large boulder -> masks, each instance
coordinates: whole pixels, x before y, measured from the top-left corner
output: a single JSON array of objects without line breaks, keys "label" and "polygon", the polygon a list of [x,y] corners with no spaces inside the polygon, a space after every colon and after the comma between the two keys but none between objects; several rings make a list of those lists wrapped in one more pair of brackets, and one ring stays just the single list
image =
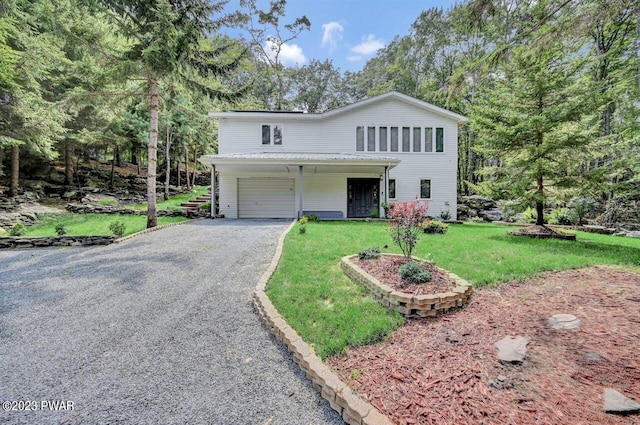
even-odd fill
[{"label": "large boulder", "polygon": [[469,196],[461,196],[461,202],[469,207],[469,208],[477,210],[491,210],[497,208],[497,204],[493,199],[486,197],[478,195],[473,195]]},{"label": "large boulder", "polygon": [[502,220],[503,217],[502,212],[500,209],[494,208],[496,209],[486,210],[482,210],[478,212],[478,217],[490,222],[493,221],[498,221]]}]

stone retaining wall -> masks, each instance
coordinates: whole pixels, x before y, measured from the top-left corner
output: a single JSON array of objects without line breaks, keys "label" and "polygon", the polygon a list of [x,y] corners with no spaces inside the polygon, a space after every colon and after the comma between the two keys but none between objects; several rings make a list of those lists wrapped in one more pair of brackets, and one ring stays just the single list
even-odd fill
[{"label": "stone retaining wall", "polygon": [[[383,284],[377,279],[352,262],[353,259],[357,259],[358,255],[352,255],[341,258],[341,267],[344,273],[355,283],[365,286],[373,298],[383,306],[397,311],[407,317],[430,317],[446,312],[451,308],[464,306],[469,299],[473,290],[472,285],[463,279],[452,273],[446,273],[458,284],[449,292],[427,295],[414,295],[397,291],[388,286]],[[383,254],[389,256],[398,256],[398,254]],[[413,259],[419,262],[418,258]]]},{"label": "stone retaining wall", "polygon": [[295,221],[280,237],[276,251],[271,263],[261,278],[253,295],[254,305],[265,327],[280,341],[284,343],[293,355],[293,360],[306,374],[323,398],[327,400],[332,408],[341,415],[342,419],[349,425],[392,425],[391,421],[374,407],[364,401],[355,393],[328,367],[317,357],[311,346],[304,341],[300,337],[286,322],[280,315],[269,299],[265,292],[267,282],[275,270],[281,257],[284,238],[294,225]]},{"label": "stone retaining wall", "polygon": [[115,239],[114,236],[51,236],[47,237],[0,237],[0,249],[7,248],[29,248],[40,247],[63,246],[83,246],[106,245],[113,243]]}]

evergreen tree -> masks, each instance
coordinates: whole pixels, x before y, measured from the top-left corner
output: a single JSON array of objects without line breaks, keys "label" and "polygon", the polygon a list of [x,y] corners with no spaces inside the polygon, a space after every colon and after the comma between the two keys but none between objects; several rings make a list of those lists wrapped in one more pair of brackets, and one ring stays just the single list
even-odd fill
[{"label": "evergreen tree", "polygon": [[[589,89],[589,78],[583,73],[585,61],[575,55],[575,47],[568,41],[560,41],[554,32],[560,23],[546,23],[539,26],[530,42],[519,44],[509,50],[509,58],[502,69],[494,73],[492,84],[486,84],[472,110],[471,120],[482,147],[480,151],[485,157],[499,159],[482,171],[489,179],[478,186],[480,190],[499,199],[518,199],[524,203],[534,204],[537,212],[537,225],[544,225],[544,206],[555,190],[580,184],[584,177],[580,168],[572,165],[581,162],[580,154],[587,151],[592,138],[587,129],[588,120],[592,118],[589,110],[595,102]],[[545,2],[539,2],[534,9],[533,25],[538,25],[542,18],[548,15]]]}]

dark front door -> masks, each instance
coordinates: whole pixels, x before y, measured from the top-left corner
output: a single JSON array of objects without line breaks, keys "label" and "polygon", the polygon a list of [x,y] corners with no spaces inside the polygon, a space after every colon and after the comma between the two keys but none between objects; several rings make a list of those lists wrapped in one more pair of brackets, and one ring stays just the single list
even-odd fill
[{"label": "dark front door", "polygon": [[354,218],[367,217],[371,217],[374,210],[376,215],[379,210],[379,199],[378,195],[379,191],[379,179],[347,179],[348,193],[348,217]]}]

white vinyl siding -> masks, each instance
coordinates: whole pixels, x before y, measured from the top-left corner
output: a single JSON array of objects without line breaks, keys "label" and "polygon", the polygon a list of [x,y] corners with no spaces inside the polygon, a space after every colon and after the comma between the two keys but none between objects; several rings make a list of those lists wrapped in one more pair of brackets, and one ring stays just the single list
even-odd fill
[{"label": "white vinyl siding", "polygon": [[288,178],[240,178],[238,181],[238,218],[294,218],[296,215],[295,200],[295,180]]}]

